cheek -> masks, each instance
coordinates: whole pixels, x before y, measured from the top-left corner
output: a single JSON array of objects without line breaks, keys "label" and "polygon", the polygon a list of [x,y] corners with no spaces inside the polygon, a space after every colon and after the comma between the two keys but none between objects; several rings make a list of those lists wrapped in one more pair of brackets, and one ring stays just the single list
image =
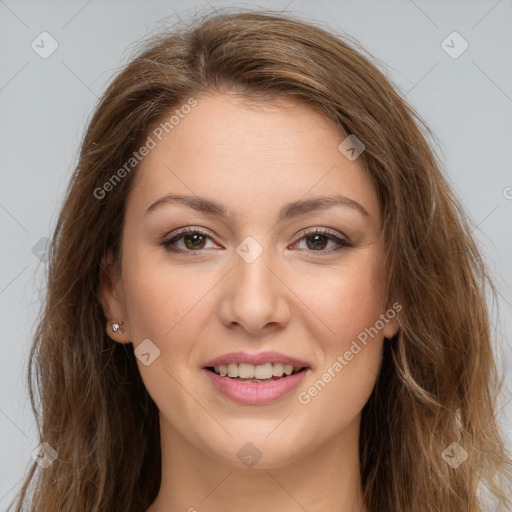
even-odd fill
[{"label": "cheek", "polygon": [[302,272],[302,277],[295,281],[301,285],[300,295],[303,296],[314,317],[318,328],[316,334],[318,341],[322,343],[326,350],[344,351],[346,346],[362,332],[367,328],[373,326],[385,309],[384,305],[385,289],[381,264],[376,250],[367,250],[358,252],[354,252],[345,260],[343,265],[315,272],[315,275]]},{"label": "cheek", "polygon": [[310,294],[308,304],[320,320],[317,325],[324,324],[323,328],[319,327],[314,335],[321,349],[321,356],[318,368],[297,392],[297,402],[312,423],[310,427],[314,430],[334,432],[350,423],[357,417],[372,392],[380,367],[384,340],[381,316],[385,311],[384,302],[385,292],[383,275],[378,256],[370,252],[360,252],[344,268],[338,268],[322,280],[322,286],[315,288],[314,293]]},{"label": "cheek", "polygon": [[158,349],[158,356],[151,365],[146,366],[137,361],[141,375],[148,391],[160,408],[167,403],[179,404],[178,410],[185,411],[191,405],[187,400],[179,383],[190,382],[190,375],[195,369],[201,347],[197,342],[212,315],[214,294],[207,293],[214,289],[222,274],[213,269],[202,272],[200,276],[189,266],[171,266],[161,255],[148,252],[126,262],[124,284],[126,310],[129,321],[131,338],[135,349],[144,340],[149,339]]},{"label": "cheek", "polygon": [[[365,347],[360,343],[356,342],[357,346],[350,344],[333,354],[325,368],[323,368],[298,391],[297,396],[298,409],[295,418],[298,422],[301,416],[310,431],[325,440],[330,438],[340,431],[345,429],[359,421],[361,411],[368,400],[374,388],[380,365],[383,343],[383,336],[376,336]],[[346,353],[352,354],[349,361]]]},{"label": "cheek", "polygon": [[202,298],[208,290],[212,288],[215,283],[215,275],[206,273],[200,279],[196,279],[194,272],[178,267],[173,268],[170,264],[158,260],[153,256],[149,256],[145,259],[141,256],[140,261],[134,261],[126,268],[125,291],[125,302],[128,316],[130,320],[130,330],[135,342],[139,339],[153,336],[156,343],[167,344],[177,338],[177,331],[182,333],[181,339],[187,339],[185,333],[198,327],[195,319],[204,306]]},{"label": "cheek", "polygon": [[126,267],[126,279],[124,279],[125,301],[134,348],[138,346],[142,340],[149,339],[159,349],[159,355],[147,366],[137,359],[137,364],[146,389],[165,416],[172,419],[172,423],[180,427],[182,431],[186,431],[191,418],[202,416],[201,409],[184,389],[192,390],[193,386],[190,380],[191,366],[197,338],[202,328],[202,323],[207,316],[208,302],[206,297],[201,300],[207,290],[213,287],[214,281],[210,283],[201,280],[200,284],[195,282],[192,272],[170,266],[160,261],[152,261],[150,256],[145,261],[141,255],[139,263],[133,260]]}]

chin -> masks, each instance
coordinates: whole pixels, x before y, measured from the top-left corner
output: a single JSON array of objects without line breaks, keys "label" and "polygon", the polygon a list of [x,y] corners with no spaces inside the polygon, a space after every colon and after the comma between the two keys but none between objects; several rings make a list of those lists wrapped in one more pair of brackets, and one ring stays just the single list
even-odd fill
[{"label": "chin", "polygon": [[268,430],[252,436],[245,435],[240,437],[236,436],[228,441],[222,447],[217,443],[213,443],[212,450],[214,455],[230,466],[239,469],[274,469],[286,466],[300,459],[305,455],[304,450],[297,446],[297,442],[287,434],[285,443],[282,435],[268,436]]}]

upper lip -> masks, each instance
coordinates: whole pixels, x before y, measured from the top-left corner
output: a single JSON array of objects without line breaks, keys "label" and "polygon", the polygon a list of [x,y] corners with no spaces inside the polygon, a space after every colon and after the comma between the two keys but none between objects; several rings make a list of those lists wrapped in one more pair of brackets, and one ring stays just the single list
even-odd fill
[{"label": "upper lip", "polygon": [[289,364],[297,368],[309,367],[308,363],[297,358],[273,351],[265,351],[257,353],[250,353],[242,351],[237,351],[221,355],[207,362],[204,367],[214,367],[222,364],[239,363],[247,363],[255,365],[259,365],[267,363],[276,363]]}]

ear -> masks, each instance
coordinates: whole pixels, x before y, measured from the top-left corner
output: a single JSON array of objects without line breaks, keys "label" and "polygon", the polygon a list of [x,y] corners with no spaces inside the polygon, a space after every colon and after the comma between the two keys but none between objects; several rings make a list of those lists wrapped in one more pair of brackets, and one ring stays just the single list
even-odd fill
[{"label": "ear", "polygon": [[[104,314],[107,320],[106,325],[106,331],[108,336],[114,341],[121,343],[130,343],[131,340],[124,302],[120,267],[118,263],[114,261],[113,255],[110,249],[102,258],[100,266],[98,297],[103,309]],[[119,324],[122,322],[122,328],[114,332],[112,324]]]},{"label": "ear", "polygon": [[387,320],[384,327],[383,332],[385,338],[390,339],[394,337],[397,333],[399,329],[398,314],[402,307],[398,302],[395,302],[385,313]]},{"label": "ear", "polygon": [[395,318],[391,320],[385,325],[383,331],[384,336],[387,340],[392,338],[397,334],[399,327],[396,318]]}]

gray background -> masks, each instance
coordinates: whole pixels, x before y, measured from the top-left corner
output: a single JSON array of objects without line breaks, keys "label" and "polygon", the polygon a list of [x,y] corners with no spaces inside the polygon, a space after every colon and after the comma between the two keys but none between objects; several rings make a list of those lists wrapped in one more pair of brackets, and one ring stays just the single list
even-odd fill
[{"label": "gray background", "polygon": [[[38,444],[25,381],[29,342],[42,295],[44,264],[38,242],[51,233],[76,158],[82,134],[95,103],[113,74],[128,60],[138,41],[193,12],[224,6],[285,9],[307,19],[321,21],[358,39],[369,52],[380,60],[391,77],[441,141],[439,149],[451,184],[477,227],[474,231],[499,290],[500,321],[495,324],[502,372],[511,362],[510,334],[512,326],[512,174],[511,170],[512,100],[512,4],[511,0],[447,1],[407,0],[385,1],[333,1],[279,0],[256,3],[153,1],[28,1],[0,0],[0,130],[2,155],[0,201],[0,220],[2,231],[0,286],[1,319],[0,398],[0,510],[5,510],[31,461],[31,453]],[[440,43],[455,30],[469,43],[469,48],[456,59],[447,54]],[[45,30],[59,43],[56,51],[44,60],[30,45]],[[512,432],[508,418],[512,409],[509,378],[500,406],[499,417],[509,438]],[[447,39],[454,51],[460,48],[460,41]]]}]

